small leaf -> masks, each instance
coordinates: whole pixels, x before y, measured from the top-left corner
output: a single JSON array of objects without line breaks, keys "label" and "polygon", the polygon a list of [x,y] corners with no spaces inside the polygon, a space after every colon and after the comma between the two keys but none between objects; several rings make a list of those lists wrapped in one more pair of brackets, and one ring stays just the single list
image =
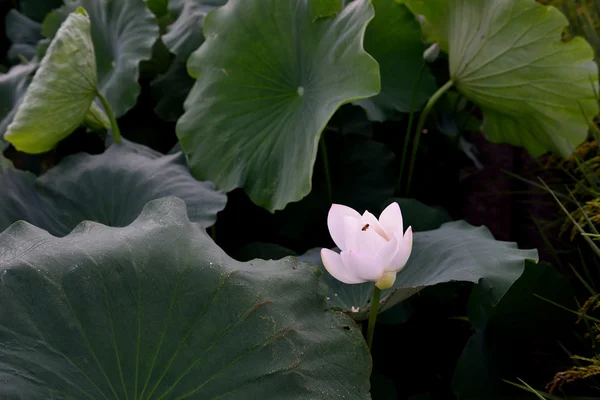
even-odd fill
[{"label": "small leaf", "polygon": [[164,156],[144,146],[123,140],[121,144],[112,144],[102,155],[79,154],[67,157],[57,166],[38,178],[29,173],[15,170],[0,170],[0,205],[0,232],[19,220],[25,220],[57,236],[64,236],[82,221],[95,221],[111,226],[126,226],[134,220],[148,201],[168,196],[174,196],[185,200],[191,220],[207,227],[215,222],[217,213],[225,207],[227,197],[216,191],[211,182],[199,182],[191,176],[185,164],[184,156],[180,153]]},{"label": "small leaf", "polygon": [[334,112],[343,104],[379,93],[379,66],[362,48],[364,30],[374,14],[369,0],[356,0],[347,5],[335,18],[312,20],[308,0],[250,1],[231,0],[223,7],[216,9],[206,17],[204,27],[206,41],[190,58],[187,69],[198,80],[184,104],[186,112],[178,122],[177,133],[195,177],[214,181],[221,190],[229,191],[242,186],[254,203],[272,212],[306,196],[311,191],[311,176],[321,133]]},{"label": "small leaf", "polygon": [[318,271],[303,263],[292,264],[290,260],[241,263],[230,258],[210,239],[202,227],[188,220],[183,200],[168,198],[151,202],[130,226],[112,228],[90,222],[82,223],[68,236],[59,239],[22,221],[0,235],[0,331],[2,335],[2,392],[12,399],[185,399],[354,399],[369,399],[370,355],[362,335],[351,319],[339,313],[323,310],[324,296]]},{"label": "small leaf", "polygon": [[[491,304],[497,304],[514,282],[522,274],[526,260],[538,260],[537,250],[521,250],[513,243],[496,241],[485,227],[474,227],[463,221],[446,223],[436,230],[415,233],[412,253],[405,268],[397,274],[397,278],[392,288],[382,292],[380,313],[414,295],[424,288],[445,282],[462,281],[477,283],[488,298]],[[314,249],[299,257],[302,261],[315,263],[324,271],[325,281],[330,288],[328,301],[331,307],[345,311],[357,320],[367,319],[374,285],[370,283],[351,285],[344,284],[331,277],[322,265],[320,258],[320,249]],[[358,308],[358,312],[352,312],[352,307]]]},{"label": "small leaf", "polygon": [[99,90],[107,99],[116,117],[120,117],[135,106],[141,90],[138,80],[140,73],[140,61],[151,60],[153,47],[159,35],[159,29],[155,17],[147,7],[144,0],[81,0],[65,6],[49,15],[44,22],[42,33],[49,37],[53,36],[58,22],[63,20],[68,12],[78,5],[84,7],[88,12],[92,26],[92,38],[95,51]]},{"label": "small leaf", "polygon": [[567,43],[562,40],[562,33],[568,22],[565,16],[556,8],[543,6],[532,0],[452,0],[447,3],[448,10],[447,27],[451,78],[458,90],[480,107],[484,115],[483,131],[489,141],[524,146],[534,157],[550,151],[565,157],[569,156],[577,145],[581,144],[587,137],[589,121],[598,114],[598,67],[594,61],[594,51],[583,38],[577,37]]},{"label": "small leaf", "polygon": [[410,113],[413,101],[413,111],[419,111],[436,89],[436,82],[429,68],[424,66],[423,54],[425,47],[422,42],[420,27],[414,16],[405,5],[401,4],[396,0],[372,0],[375,11],[375,19],[368,25],[365,36],[365,50],[376,59],[379,64],[381,73],[381,93],[376,96],[354,103],[366,109],[369,119],[382,122],[394,112]]},{"label": "small leaf", "polygon": [[20,151],[35,154],[49,151],[60,141],[76,129],[83,120],[95,97],[97,80],[93,47],[90,35],[90,21],[82,8],[68,17],[57,33],[39,67],[12,122],[9,126],[4,138]]}]

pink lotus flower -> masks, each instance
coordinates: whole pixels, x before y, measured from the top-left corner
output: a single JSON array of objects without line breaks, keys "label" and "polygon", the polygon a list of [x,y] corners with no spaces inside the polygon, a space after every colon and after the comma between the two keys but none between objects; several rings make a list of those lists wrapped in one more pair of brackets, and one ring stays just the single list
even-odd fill
[{"label": "pink lotus flower", "polygon": [[333,204],[328,215],[328,226],[332,239],[341,250],[340,254],[328,249],[321,249],[321,258],[326,269],[336,279],[347,284],[357,284],[367,282],[374,282],[377,287],[382,290],[390,288],[395,281],[397,272],[404,268],[412,250],[412,227],[403,232],[403,219],[399,205],[395,201],[383,211],[378,219],[366,210],[362,216],[352,208],[343,205]]}]

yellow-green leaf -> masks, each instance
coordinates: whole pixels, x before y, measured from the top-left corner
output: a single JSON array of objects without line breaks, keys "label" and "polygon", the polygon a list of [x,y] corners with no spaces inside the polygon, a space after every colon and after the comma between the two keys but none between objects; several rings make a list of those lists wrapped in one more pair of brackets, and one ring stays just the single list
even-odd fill
[{"label": "yellow-green leaf", "polygon": [[26,93],[23,101],[6,133],[5,137],[17,150],[29,153],[42,153],[51,150],[58,142],[66,137],[81,124],[89,110],[96,93],[97,77],[94,51],[90,31],[90,21],[84,9],[80,8],[73,12],[62,25],[49,47],[33,80]]}]

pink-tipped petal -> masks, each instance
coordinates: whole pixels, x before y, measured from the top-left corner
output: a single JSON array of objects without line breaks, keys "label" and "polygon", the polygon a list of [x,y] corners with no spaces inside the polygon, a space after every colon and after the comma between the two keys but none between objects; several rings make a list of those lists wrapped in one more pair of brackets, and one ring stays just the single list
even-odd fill
[{"label": "pink-tipped petal", "polygon": [[344,218],[348,217],[356,219],[360,221],[361,216],[358,212],[349,207],[337,204],[333,204],[329,212],[327,222],[328,228],[331,236],[336,245],[342,250],[346,249],[345,223]]},{"label": "pink-tipped petal", "polygon": [[398,243],[398,239],[396,235],[394,235],[391,240],[384,245],[377,253],[386,269],[391,265],[399,249]]},{"label": "pink-tipped petal", "polygon": [[380,258],[376,255],[371,253],[348,251],[343,251],[341,255],[342,260],[347,269],[355,276],[366,281],[376,282],[381,278],[384,272],[384,266]]},{"label": "pink-tipped petal", "polygon": [[379,219],[379,223],[382,228],[388,237],[391,238],[394,234],[398,232],[403,233],[403,219],[401,211],[399,206],[397,202],[393,202],[381,213]]},{"label": "pink-tipped petal", "polygon": [[398,271],[402,269],[406,264],[410,256],[412,251],[413,239],[412,227],[409,227],[405,233],[403,237],[399,242],[398,251],[392,263],[386,269],[387,272]]},{"label": "pink-tipped petal", "polygon": [[342,260],[340,254],[328,249],[321,249],[321,257],[323,264],[328,272],[336,279],[342,282],[347,284],[351,284],[364,283],[365,281],[358,278],[347,269]]}]

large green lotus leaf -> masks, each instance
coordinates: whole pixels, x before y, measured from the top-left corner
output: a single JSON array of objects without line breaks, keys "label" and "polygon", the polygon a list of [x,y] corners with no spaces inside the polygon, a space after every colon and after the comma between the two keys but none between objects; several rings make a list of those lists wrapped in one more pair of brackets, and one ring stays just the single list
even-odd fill
[{"label": "large green lotus leaf", "polygon": [[590,121],[598,112],[596,94],[598,90],[598,68],[595,62],[593,48],[582,38],[576,38],[568,42],[562,41],[562,33],[568,22],[565,16],[556,8],[543,6],[532,0],[453,0],[448,2],[448,29],[450,68],[452,80],[461,93],[479,105],[484,114],[483,132],[490,141],[507,143],[525,147],[534,157],[550,151],[562,156],[569,156],[577,145],[581,144],[587,136]]},{"label": "large green lotus leaf", "polygon": [[11,9],[6,16],[5,21],[6,36],[12,43],[7,55],[10,61],[17,64],[21,59],[32,60],[36,55],[36,47],[39,41],[43,39],[41,32],[41,24],[33,20],[13,9]]},{"label": "large green lotus leaf", "polygon": [[5,134],[4,139],[12,144],[17,150],[34,154],[47,152],[76,129],[83,120],[89,109],[95,96],[97,80],[93,47],[90,34],[90,21],[83,9],[73,12],[62,25],[52,42],[24,96],[23,100]]},{"label": "large green lotus leaf", "polygon": [[436,82],[430,70],[425,66],[418,85],[419,78],[424,63],[423,54],[425,47],[422,43],[420,25],[407,7],[396,0],[372,0],[375,11],[375,17],[366,30],[364,46],[367,52],[375,58],[379,64],[381,75],[381,93],[374,97],[357,102],[356,104],[363,106],[370,120],[385,121],[393,111],[409,113],[413,104],[413,110],[418,111],[436,90]]},{"label": "large green lotus leaf", "polygon": [[271,211],[283,209],[288,203],[299,200],[310,192],[312,171],[321,132],[335,111],[343,104],[379,93],[379,74],[377,62],[363,50],[362,43],[367,23],[374,17],[373,8],[368,0],[354,0],[333,18],[311,19],[309,0],[262,0],[250,1],[230,0],[226,6],[215,9],[205,18],[204,29],[206,41],[190,58],[188,66],[191,75],[198,79],[185,104],[185,113],[178,122],[177,133],[193,173],[198,178],[214,181],[220,189],[227,191],[242,186],[254,203]]},{"label": "large green lotus leaf", "polygon": [[0,147],[4,147],[3,137],[8,127],[12,121],[22,101],[26,91],[38,66],[36,62],[29,62],[31,63],[13,66],[6,74],[0,74]]},{"label": "large green lotus leaf", "polygon": [[227,256],[208,236],[202,226],[188,221],[183,201],[168,197],[149,203],[131,226],[112,228],[89,222],[82,223],[67,237],[57,238],[27,223],[17,223],[0,235],[0,343],[2,392],[5,399],[254,399],[368,399],[371,360],[364,339],[352,320],[340,313],[324,310],[323,288],[317,270],[308,265],[290,260],[240,263]]},{"label": "large green lotus leaf", "polygon": [[[493,304],[497,304],[514,282],[522,274],[526,260],[538,260],[537,250],[520,250],[515,243],[496,241],[486,227],[473,227],[464,221],[448,222],[434,230],[415,233],[412,253],[405,268],[399,273],[393,287],[382,292],[382,299],[380,305],[380,313],[414,295],[424,288],[445,282],[462,281],[477,283]],[[326,282],[329,287],[328,300],[332,308],[345,311],[357,320],[365,320],[368,316],[374,283],[351,285],[341,283],[327,273],[320,259],[320,249],[314,249],[299,257],[302,260],[318,265],[324,272]]]},{"label": "large green lotus leaf", "polygon": [[116,116],[119,117],[135,106],[141,89],[138,80],[140,73],[140,61],[150,60],[152,56],[152,49],[159,35],[159,28],[155,17],[145,4],[144,0],[79,0],[63,7],[49,15],[44,22],[43,34],[50,38],[54,33],[57,26],[67,13],[75,7],[80,6],[84,7],[88,13],[91,21],[92,29],[91,33],[95,51],[99,90],[107,99]]},{"label": "large green lotus leaf", "polygon": [[134,220],[148,201],[167,196],[175,196],[184,200],[188,206],[188,212],[192,221],[202,223],[206,228],[215,222],[217,213],[225,207],[227,196],[214,190],[214,184],[207,182],[199,182],[192,177],[188,170],[182,153],[164,156],[144,146],[123,140],[121,144],[113,144],[101,155],[78,154],[69,157],[37,179],[33,174],[15,170],[0,170],[0,205],[0,232],[18,220],[24,220],[44,229],[57,236],[64,236],[82,221],[89,220],[117,227],[126,226]]},{"label": "large green lotus leaf", "polygon": [[41,22],[46,16],[49,13],[53,10],[59,7],[63,4],[63,0],[20,0],[19,3],[20,9],[23,14],[36,21]]},{"label": "large green lotus leaf", "polygon": [[228,0],[170,0],[168,6],[169,14],[177,19],[168,28],[168,32],[162,36],[162,40],[168,49],[179,58],[185,60],[204,42],[203,25],[206,15],[215,8],[225,4]]}]

